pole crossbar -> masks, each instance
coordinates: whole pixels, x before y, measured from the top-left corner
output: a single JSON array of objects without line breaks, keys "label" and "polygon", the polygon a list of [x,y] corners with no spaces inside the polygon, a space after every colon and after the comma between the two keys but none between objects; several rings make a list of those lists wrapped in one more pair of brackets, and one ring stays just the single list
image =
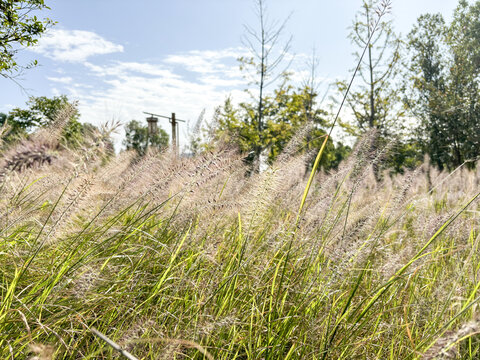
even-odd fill
[{"label": "pole crossbar", "polygon": [[[150,115],[150,118],[147,118],[147,122],[149,122],[149,132],[150,130],[150,123],[154,123],[155,125],[158,120],[157,117],[168,119],[171,124],[172,144],[172,150],[176,159],[178,157],[179,149],[179,143],[178,130],[179,122],[186,122],[186,120],[178,119],[176,118],[175,113],[172,113],[171,117],[166,116],[148,112],[143,111],[144,114]],[[152,127],[153,129],[153,124]]]},{"label": "pole crossbar", "polygon": [[[150,116],[155,116],[163,118],[170,120],[172,120],[172,117],[170,117],[162,115],[152,113],[148,112],[142,112],[145,114],[152,115]],[[183,120],[181,119],[175,118],[176,121],[187,122],[187,120]]]}]

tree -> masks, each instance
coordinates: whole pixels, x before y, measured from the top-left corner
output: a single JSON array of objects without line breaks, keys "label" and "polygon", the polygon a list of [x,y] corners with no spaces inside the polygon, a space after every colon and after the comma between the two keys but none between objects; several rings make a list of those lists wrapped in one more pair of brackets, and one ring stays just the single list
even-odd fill
[{"label": "tree", "polygon": [[[27,103],[28,109],[15,108],[9,113],[8,120],[10,123],[14,123],[28,131],[36,127],[45,126],[53,122],[55,118],[56,113],[70,102],[66,94],[49,98],[45,96],[35,97],[30,97]],[[77,120],[79,116],[78,111],[72,118],[72,120]]]},{"label": "tree", "polygon": [[[0,126],[7,122],[10,128],[6,136],[7,143],[26,136],[39,127],[47,126],[55,121],[57,112],[66,106],[72,104],[66,95],[62,95],[49,98],[44,96],[36,97],[30,97],[26,104],[27,109],[17,108],[12,109],[8,115],[4,118],[0,117]],[[77,142],[82,141],[84,133],[82,124],[78,121],[79,115],[78,110],[68,121],[66,124],[62,124],[64,127],[62,135],[62,141],[66,144],[73,145]]]},{"label": "tree", "polygon": [[[324,118],[327,113],[316,107],[315,101],[317,94],[308,87],[296,89],[284,81],[279,88],[275,90],[272,96],[264,96],[264,112],[265,127],[260,138],[253,115],[257,111],[256,102],[244,102],[235,107],[230,98],[226,99],[224,105],[218,108],[215,115],[216,131],[217,138],[221,138],[224,142],[236,144],[240,150],[248,154],[246,161],[253,162],[256,154],[251,150],[259,147],[266,150],[268,162],[273,163],[278,157],[292,138],[299,131],[310,124],[311,128],[304,138],[300,139],[300,145],[295,151],[299,153],[312,149],[319,149],[326,134],[325,129],[328,124]],[[321,166],[327,169],[338,166],[339,162],[348,154],[349,148],[340,144],[334,145],[333,141],[329,140],[325,156],[322,160]]]},{"label": "tree", "polygon": [[285,58],[290,48],[291,38],[278,50],[279,42],[287,22],[288,18],[282,23],[272,22],[268,19],[265,0],[255,0],[256,11],[259,22],[259,26],[258,30],[248,25],[245,25],[246,34],[242,40],[251,55],[239,58],[241,70],[246,71],[246,77],[257,87],[258,95],[252,97],[256,99],[256,107],[254,112],[251,112],[252,119],[249,121],[253,124],[258,135],[259,141],[255,142],[254,153],[257,159],[262,151],[262,147],[265,125],[264,117],[265,111],[265,89],[284,75],[289,65],[282,67]]},{"label": "tree", "polygon": [[146,151],[149,146],[155,147],[159,149],[164,149],[168,147],[169,142],[169,138],[167,133],[163,129],[159,128],[157,134],[152,135],[148,133],[148,127],[143,125],[137,120],[131,120],[125,127],[126,135],[123,144],[127,150],[131,149],[136,150],[139,155],[144,155]]},{"label": "tree", "polygon": [[2,143],[6,143],[8,144],[27,135],[27,133],[22,123],[18,123],[9,119],[8,114],[0,113],[0,126],[3,130],[2,133]]},{"label": "tree", "polygon": [[[385,11],[387,4],[378,0],[364,0],[361,11],[355,17],[349,38],[358,49],[354,54],[359,65],[358,72],[361,83],[355,91],[350,91],[347,101],[355,119],[354,127],[346,127],[356,136],[376,127],[383,137],[391,137],[399,123],[399,118],[402,114],[401,110],[396,108],[398,102],[398,91],[391,86],[398,71],[399,59],[400,41],[393,31],[392,22],[381,19],[374,31],[373,27],[381,11]],[[339,81],[338,88],[343,94],[347,91],[348,83]],[[360,62],[364,48],[368,48],[366,54]]]},{"label": "tree", "polygon": [[41,20],[36,17],[35,12],[50,8],[41,0],[0,0],[0,74],[4,77],[10,78],[17,72],[37,64],[36,60],[26,66],[22,66],[17,63],[16,56],[20,49],[36,44],[39,38],[54,22],[47,18]]},{"label": "tree", "polygon": [[446,24],[442,16],[427,14],[420,17],[410,34],[408,48],[410,52],[409,75],[408,79],[410,91],[405,100],[413,114],[420,120],[417,130],[423,151],[429,155],[433,163],[442,168],[452,169],[467,162],[467,166],[473,166],[474,162],[480,155],[480,96],[478,80],[480,75],[480,0],[470,6],[465,0],[460,0],[453,17],[451,24]]}]

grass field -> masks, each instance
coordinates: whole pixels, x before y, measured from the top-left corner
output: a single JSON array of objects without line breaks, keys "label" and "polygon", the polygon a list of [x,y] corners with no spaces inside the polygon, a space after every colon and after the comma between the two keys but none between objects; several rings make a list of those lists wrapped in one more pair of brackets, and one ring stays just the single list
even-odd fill
[{"label": "grass field", "polygon": [[58,144],[58,127],[54,125],[3,152],[0,192],[0,359],[102,359],[123,358],[120,354],[92,332],[93,327],[139,359],[480,359],[480,319],[478,313],[480,274],[478,190],[480,173],[459,168],[451,174],[437,171],[426,163],[413,172],[376,182],[372,170],[382,159],[382,149],[372,149],[374,134],[365,137],[336,172],[316,173],[302,210],[298,212],[309,176],[305,164],[310,155],[296,155],[295,141],[268,171],[248,177],[241,156],[227,147],[191,158],[174,160],[170,153],[150,154],[139,160],[129,152],[108,156],[103,142],[110,130],[105,128],[84,147],[69,151]]}]

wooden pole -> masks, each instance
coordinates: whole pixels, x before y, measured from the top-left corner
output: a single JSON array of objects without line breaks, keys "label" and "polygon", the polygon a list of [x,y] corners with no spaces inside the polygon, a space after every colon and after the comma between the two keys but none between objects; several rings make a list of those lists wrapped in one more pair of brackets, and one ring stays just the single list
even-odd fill
[{"label": "wooden pole", "polygon": [[172,129],[172,148],[175,159],[177,156],[177,148],[176,131],[176,127],[177,123],[176,122],[175,113],[172,113],[171,121]]}]

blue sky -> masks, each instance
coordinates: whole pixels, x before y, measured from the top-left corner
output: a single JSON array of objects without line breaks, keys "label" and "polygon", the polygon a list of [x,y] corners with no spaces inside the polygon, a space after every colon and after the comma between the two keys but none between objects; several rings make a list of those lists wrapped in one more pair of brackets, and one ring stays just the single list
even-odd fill
[{"label": "blue sky", "polygon": [[[25,63],[34,58],[38,59],[40,66],[27,71],[18,81],[24,89],[9,80],[0,77],[1,100],[0,112],[7,112],[13,107],[22,107],[29,96],[50,96],[64,94],[79,101],[82,120],[96,124],[115,119],[126,122],[132,119],[144,120],[143,110],[164,114],[176,113],[178,118],[195,120],[205,107],[208,119],[216,105],[220,105],[229,94],[238,102],[247,96],[243,90],[248,86],[239,70],[236,58],[245,53],[241,39],[244,32],[243,24],[257,25],[253,0],[73,0],[47,1],[52,10],[44,14],[59,23],[41,40],[36,48],[22,51],[19,58]],[[334,79],[346,77],[353,66],[353,48],[347,37],[352,20],[362,4],[361,0],[267,0],[269,18],[281,20],[292,14],[285,29],[286,37],[293,35],[291,52],[295,57],[292,66],[294,80],[300,81],[305,74],[307,60],[315,47],[318,60],[318,78],[326,84]],[[458,0],[393,0],[392,17],[396,31],[407,34],[418,16],[424,13],[442,13],[448,20]]]}]

